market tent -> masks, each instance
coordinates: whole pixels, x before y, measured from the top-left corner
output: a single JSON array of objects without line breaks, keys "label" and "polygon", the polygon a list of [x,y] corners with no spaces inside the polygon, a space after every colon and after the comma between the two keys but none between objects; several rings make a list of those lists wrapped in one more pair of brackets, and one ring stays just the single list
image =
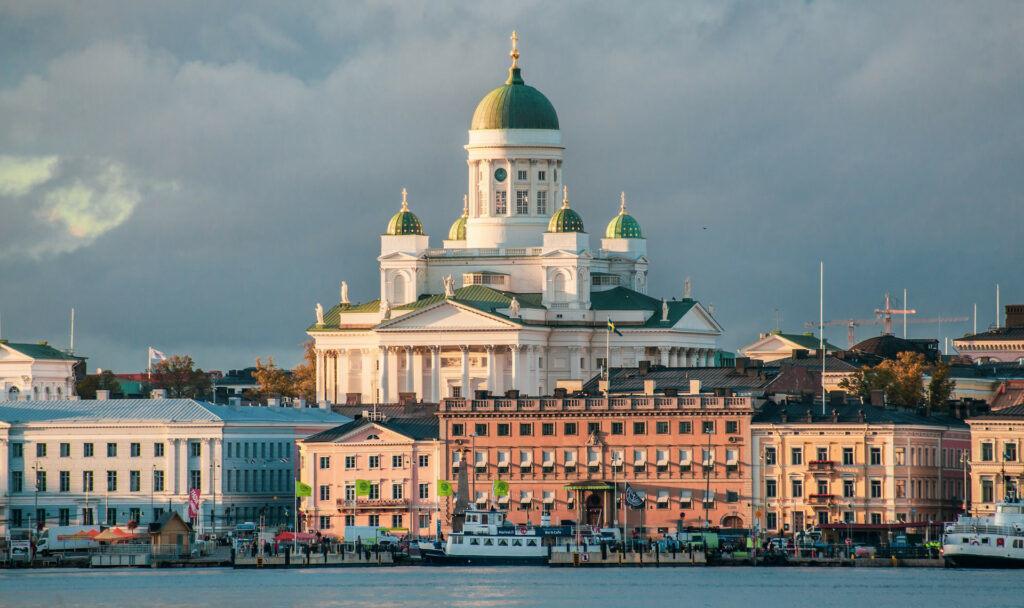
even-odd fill
[{"label": "market tent", "polygon": [[94,540],[94,534],[99,534],[99,532],[92,530],[87,531],[81,530],[74,534],[68,535],[58,535],[58,540],[62,541],[73,540],[81,540],[90,541]]},{"label": "market tent", "polygon": [[122,542],[131,536],[115,528],[108,528],[94,537],[94,541],[111,542]]},{"label": "market tent", "polygon": [[296,540],[299,542],[311,542],[317,539],[316,534],[308,533],[295,533],[290,531],[286,531],[280,533],[274,537],[274,540],[280,542],[291,542]]}]

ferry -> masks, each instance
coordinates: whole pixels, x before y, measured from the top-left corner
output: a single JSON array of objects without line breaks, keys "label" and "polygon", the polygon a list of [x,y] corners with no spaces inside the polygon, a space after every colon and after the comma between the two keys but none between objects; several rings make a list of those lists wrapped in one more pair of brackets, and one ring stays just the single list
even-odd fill
[{"label": "ferry", "polygon": [[[573,541],[577,531],[573,525],[550,525],[550,517],[546,514],[542,516],[541,525],[525,524],[514,524],[508,521],[506,511],[494,509],[487,510],[467,509],[462,531],[449,534],[445,544],[420,543],[419,550],[423,564],[431,565],[547,565],[550,551],[565,551],[564,543]],[[591,548],[601,542],[593,536],[593,530],[587,527],[586,531],[592,540]],[[610,543],[618,537],[608,531]],[[599,530],[598,534],[603,537],[606,531]]]},{"label": "ferry", "polygon": [[1014,496],[996,504],[996,511],[992,516],[976,517],[960,516],[956,523],[946,527],[943,539],[943,556],[947,566],[961,568],[1024,568],[1024,501]]}]

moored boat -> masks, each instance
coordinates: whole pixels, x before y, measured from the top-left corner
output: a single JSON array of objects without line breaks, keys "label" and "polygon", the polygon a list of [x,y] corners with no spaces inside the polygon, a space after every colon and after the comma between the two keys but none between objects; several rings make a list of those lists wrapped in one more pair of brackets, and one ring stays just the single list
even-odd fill
[{"label": "moored boat", "polygon": [[942,546],[943,556],[947,566],[962,568],[1024,568],[1024,503],[1018,498],[1009,498],[996,504],[996,511],[992,516],[972,517],[961,515],[957,522],[946,527]]},{"label": "moored boat", "polygon": [[506,511],[467,509],[462,531],[450,533],[443,546],[420,544],[420,552],[424,565],[547,565],[550,551],[562,538],[572,538],[574,531],[572,526],[558,526],[525,524],[514,524],[506,520]]}]

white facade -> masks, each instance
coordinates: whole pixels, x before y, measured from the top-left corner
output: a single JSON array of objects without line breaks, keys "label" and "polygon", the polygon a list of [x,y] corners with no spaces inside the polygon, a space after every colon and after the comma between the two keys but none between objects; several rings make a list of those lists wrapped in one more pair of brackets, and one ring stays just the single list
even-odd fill
[{"label": "white facade", "polygon": [[37,344],[26,344],[12,343],[0,340],[0,401],[23,399],[64,399],[74,395],[75,380],[74,367],[81,359],[66,354],[43,343]]},{"label": "white facade", "polygon": [[0,533],[31,529],[43,515],[46,525],[126,524],[131,519],[144,526],[173,509],[187,519],[188,490],[195,485],[201,492],[200,523],[205,531],[222,530],[241,521],[254,521],[265,508],[268,525],[289,524],[296,471],[295,441],[347,422],[347,418],[322,409],[260,408],[217,406],[186,399],[20,402],[0,406]]},{"label": "white facade", "polygon": [[[454,226],[440,248],[431,248],[428,235],[419,230],[419,220],[381,236],[379,292],[370,303],[352,306],[343,285],[342,300],[307,330],[316,346],[318,401],[334,403],[396,402],[403,398],[434,402],[444,397],[471,396],[475,390],[488,390],[496,395],[514,389],[526,394],[550,394],[560,381],[569,386],[595,376],[610,357],[612,366],[631,366],[644,359],[669,366],[711,365],[722,329],[705,308],[689,297],[665,300],[647,296],[648,261],[646,243],[639,233],[608,230],[594,249],[575,209],[570,209],[563,167],[564,148],[560,130],[540,128],[483,128],[470,130],[467,147],[468,177],[463,239]],[[551,215],[558,214],[576,220],[559,223]],[[609,337],[609,320],[621,333]],[[626,216],[624,195],[619,219]]]}]

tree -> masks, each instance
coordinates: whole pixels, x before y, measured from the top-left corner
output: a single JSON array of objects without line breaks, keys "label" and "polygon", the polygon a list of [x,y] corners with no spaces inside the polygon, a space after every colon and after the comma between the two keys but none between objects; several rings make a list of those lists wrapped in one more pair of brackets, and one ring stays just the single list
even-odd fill
[{"label": "tree", "polygon": [[927,368],[924,355],[917,352],[906,351],[899,354],[896,360],[887,360],[872,368],[865,368],[850,378],[845,378],[838,384],[841,388],[864,398],[869,398],[872,390],[883,390],[888,402],[900,407],[912,409],[917,407],[924,398],[923,376]]},{"label": "tree", "polygon": [[101,374],[97,375],[87,376],[77,383],[75,389],[77,395],[84,399],[95,399],[97,390],[105,390],[118,393],[121,389],[120,385],[114,374],[111,370],[104,370]]},{"label": "tree", "polygon": [[892,370],[886,367],[878,366],[862,368],[851,377],[844,378],[837,384],[841,388],[865,399],[869,399],[873,390],[887,391],[893,380]]},{"label": "tree", "polygon": [[295,395],[303,398],[308,402],[316,401],[316,354],[313,341],[309,340],[304,343],[304,355],[305,363],[296,366],[292,371],[292,377]]},{"label": "tree", "polygon": [[938,362],[930,371],[930,375],[931,379],[928,386],[928,399],[930,408],[935,411],[942,411],[946,409],[946,403],[955,386],[955,381],[950,378],[951,365],[944,362]]},{"label": "tree", "polygon": [[262,403],[266,403],[266,399],[271,396],[290,397],[295,396],[295,385],[293,379],[287,371],[276,366],[273,357],[268,357],[268,361],[265,366],[261,359],[257,358],[257,370],[252,374],[259,386],[254,396],[250,394],[250,398],[254,397]]},{"label": "tree", "polygon": [[153,366],[153,373],[152,380],[156,387],[167,390],[168,396],[174,398],[198,398],[210,390],[210,379],[202,369],[194,369],[194,363],[191,357],[187,355],[181,356],[175,355],[159,362]]}]

